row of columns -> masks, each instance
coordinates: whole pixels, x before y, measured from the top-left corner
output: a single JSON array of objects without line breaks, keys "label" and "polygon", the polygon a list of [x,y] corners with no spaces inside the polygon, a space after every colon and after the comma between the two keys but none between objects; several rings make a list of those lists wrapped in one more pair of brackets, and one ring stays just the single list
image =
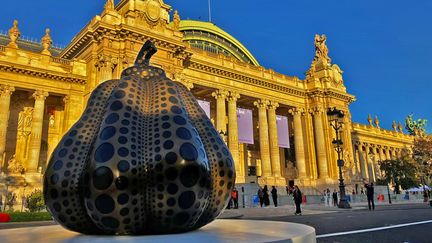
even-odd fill
[{"label": "row of columns", "polygon": [[[35,100],[32,120],[31,133],[31,137],[29,147],[29,159],[26,161],[24,161],[24,166],[27,170],[28,173],[37,172],[40,154],[42,136],[43,122],[44,111],[45,105],[45,101],[49,94],[48,92],[41,90],[36,90],[32,96]],[[10,105],[11,96],[15,89],[14,87],[7,85],[0,85],[0,153],[2,162],[2,166],[4,166],[6,161],[5,155],[6,141],[7,130],[9,121]]]},{"label": "row of columns", "polygon": [[[280,153],[278,143],[278,135],[276,119],[276,111],[279,106],[277,102],[264,99],[259,99],[253,103],[258,108],[259,139],[262,179],[271,181],[284,180],[281,172]],[[241,181],[245,171],[244,161],[240,161],[238,134],[237,107],[237,101],[241,96],[235,91],[217,90],[211,94],[216,100],[216,127],[218,131],[226,132],[226,125],[228,122],[228,145],[234,160],[239,181]],[[299,179],[307,179],[306,161],[302,120],[305,113],[304,108],[293,108],[288,111],[294,118],[294,132],[296,163]],[[322,115],[323,109],[317,108],[311,111],[314,115],[315,134],[317,147],[319,170],[320,177],[328,178],[327,158],[323,128],[323,119]],[[226,119],[226,101],[228,105],[228,119]]]},{"label": "row of columns", "polygon": [[[253,103],[258,108],[259,126],[260,151],[262,174],[264,178],[282,178],[280,163],[278,140],[278,134],[276,122],[276,110],[279,105],[277,102],[261,99]],[[237,101],[240,97],[239,93],[235,91],[217,90],[211,94],[216,100],[216,127],[218,131],[226,132],[226,125],[228,122],[228,145],[234,160],[237,174],[240,180],[237,181],[243,181],[245,169],[244,161],[240,161],[238,133],[237,106]],[[226,101],[228,105],[228,119],[226,119]]]},{"label": "row of columns", "polygon": [[401,150],[397,148],[393,148],[385,146],[359,142],[355,142],[354,154],[355,162],[357,166],[360,170],[360,174],[362,178],[372,181],[376,181],[377,177],[381,175],[379,168],[378,161],[383,160],[395,159],[400,156]]}]

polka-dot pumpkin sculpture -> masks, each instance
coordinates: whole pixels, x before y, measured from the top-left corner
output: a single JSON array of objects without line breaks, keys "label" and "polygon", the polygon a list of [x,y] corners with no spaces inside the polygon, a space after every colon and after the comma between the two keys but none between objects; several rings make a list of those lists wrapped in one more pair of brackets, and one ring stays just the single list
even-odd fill
[{"label": "polka-dot pumpkin sculpture", "polygon": [[144,45],[139,54],[135,65],[123,71],[120,80],[109,80],[99,85],[92,93],[87,106],[81,117],[64,136],[53,153],[44,177],[44,196],[48,209],[56,220],[67,229],[86,234],[151,234],[185,232],[199,228],[214,220],[225,206],[235,182],[235,172],[232,157],[226,145],[192,94],[181,84],[167,79],[163,70],[149,65],[149,59],[157,50],[149,40]]}]

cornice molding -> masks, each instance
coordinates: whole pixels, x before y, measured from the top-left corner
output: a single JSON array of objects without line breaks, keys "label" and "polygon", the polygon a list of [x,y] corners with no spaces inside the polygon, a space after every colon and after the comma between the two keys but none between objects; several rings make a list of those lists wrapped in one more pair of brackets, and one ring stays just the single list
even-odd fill
[{"label": "cornice molding", "polygon": [[216,76],[223,77],[235,80],[249,85],[253,85],[262,88],[269,89],[304,98],[306,96],[306,92],[288,87],[278,84],[270,82],[255,78],[235,72],[223,68],[219,68],[214,65],[210,66],[196,61],[195,60],[191,60],[188,67],[190,69],[210,73]]},{"label": "cornice molding", "polygon": [[86,84],[87,80],[84,78],[80,78],[70,74],[60,75],[59,75],[45,71],[41,71],[28,69],[21,68],[13,66],[9,66],[0,64],[0,71],[1,71],[29,76],[41,78],[45,78],[47,79],[60,81],[64,82],[82,84]]}]

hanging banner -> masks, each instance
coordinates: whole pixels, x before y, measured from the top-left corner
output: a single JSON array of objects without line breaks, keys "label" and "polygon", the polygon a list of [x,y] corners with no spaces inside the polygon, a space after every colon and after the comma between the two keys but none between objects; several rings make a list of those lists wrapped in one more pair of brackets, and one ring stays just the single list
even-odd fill
[{"label": "hanging banner", "polygon": [[278,143],[279,147],[286,148],[290,148],[289,137],[288,119],[287,118],[286,116],[282,116],[278,115],[277,114],[276,119],[278,134]]},{"label": "hanging banner", "polygon": [[254,144],[253,131],[252,110],[240,108],[237,108],[238,128],[238,137],[239,143],[252,144]]},{"label": "hanging banner", "polygon": [[197,100],[200,106],[204,111],[209,119],[210,119],[210,102],[202,100]]}]

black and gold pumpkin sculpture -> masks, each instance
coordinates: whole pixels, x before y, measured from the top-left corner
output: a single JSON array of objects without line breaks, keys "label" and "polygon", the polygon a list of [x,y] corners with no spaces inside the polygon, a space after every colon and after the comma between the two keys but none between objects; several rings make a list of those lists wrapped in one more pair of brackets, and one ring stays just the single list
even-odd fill
[{"label": "black and gold pumpkin sculpture", "polygon": [[44,178],[44,195],[47,207],[57,222],[70,230],[86,234],[155,234],[185,232],[199,228],[214,220],[225,206],[235,182],[235,171],[232,157],[226,145],[192,94],[181,84],[168,79],[162,69],[149,65],[149,59],[156,51],[156,47],[148,40],[142,48],[133,67],[128,68],[122,72],[121,79],[107,81],[99,85],[92,93],[87,106],[81,117],[64,136],[54,151],[47,168]]}]

